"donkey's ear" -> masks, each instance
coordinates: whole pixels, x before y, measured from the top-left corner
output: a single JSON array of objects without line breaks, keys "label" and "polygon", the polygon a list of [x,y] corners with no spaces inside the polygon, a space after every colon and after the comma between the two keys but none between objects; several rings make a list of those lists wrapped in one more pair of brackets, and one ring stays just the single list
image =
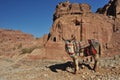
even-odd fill
[{"label": "donkey's ear", "polygon": [[62,40],[65,41],[67,41],[63,38],[62,36]]},{"label": "donkey's ear", "polygon": [[75,37],[73,37],[70,41],[74,42],[75,41]]},{"label": "donkey's ear", "polygon": [[75,36],[74,36],[72,40],[75,40]]},{"label": "donkey's ear", "polygon": [[70,42],[68,41],[70,40],[65,40],[62,36],[62,40],[66,43]]}]

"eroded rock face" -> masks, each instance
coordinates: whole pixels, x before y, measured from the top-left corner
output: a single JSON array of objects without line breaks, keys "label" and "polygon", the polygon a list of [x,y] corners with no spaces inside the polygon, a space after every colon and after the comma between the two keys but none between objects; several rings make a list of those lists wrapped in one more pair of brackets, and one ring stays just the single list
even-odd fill
[{"label": "eroded rock face", "polygon": [[98,14],[88,14],[83,16],[81,15],[70,15],[62,17],[56,20],[53,24],[52,28],[50,32],[50,36],[49,40],[54,41],[52,42],[56,42],[63,41],[62,38],[67,39],[65,40],[70,39],[71,39],[74,35],[77,40],[78,41],[87,41],[89,39],[96,39],[100,41],[103,45],[104,47],[105,45],[105,44],[109,43],[109,42],[111,39],[112,34],[113,30],[113,26],[114,22],[113,20],[109,20],[109,18],[105,16]]},{"label": "eroded rock face", "polygon": [[97,13],[103,14],[108,16],[112,16],[118,18],[120,18],[120,0],[111,0],[107,3],[109,4],[106,4],[103,8],[99,8],[97,11]]},{"label": "eroded rock face", "polygon": [[50,32],[50,36],[49,40],[53,41],[54,42],[59,42],[63,41],[62,38],[67,39],[65,40],[70,39],[73,37],[75,37],[77,41],[86,41],[86,43],[88,39],[95,39],[99,40],[102,45],[103,50],[106,49],[106,45],[109,44],[112,36],[114,23],[114,20],[109,18],[106,16],[99,14],[95,14],[89,13],[85,15],[77,15],[75,14],[71,15],[67,15],[59,18],[54,22]]},{"label": "eroded rock face", "polygon": [[110,41],[110,45],[108,45],[108,48],[115,50],[119,50],[120,52],[120,19],[118,18],[116,18],[114,22],[115,22],[114,27],[113,25],[113,30],[112,37]]},{"label": "eroded rock face", "polygon": [[6,41],[21,41],[30,40],[34,40],[35,38],[30,34],[26,34],[18,30],[17,31],[13,30],[1,29],[0,30],[0,40],[3,41],[1,40]]},{"label": "eroded rock face", "polygon": [[32,34],[27,34],[20,31],[10,30],[4,29],[0,29],[0,55],[4,55],[12,57],[13,55],[21,53],[21,50],[24,48],[29,48],[36,44],[34,36],[30,35]]},{"label": "eroded rock face", "polygon": [[59,3],[56,7],[56,8],[53,19],[55,22],[56,19],[66,15],[76,14],[80,14],[85,13],[83,14],[87,13],[90,13],[91,12],[91,8],[90,5],[86,4],[84,4],[72,3],[72,5],[69,1],[65,1],[67,2]]},{"label": "eroded rock face", "polygon": [[[63,49],[59,49],[60,46],[62,46],[61,43],[65,44],[64,43],[63,38],[67,40],[67,39],[71,39],[71,38],[75,37],[77,41],[86,42],[87,42],[88,39],[95,39],[99,41],[101,43],[102,51],[104,51],[112,49],[117,49],[117,51],[120,47],[119,45],[120,43],[120,39],[119,37],[120,33],[119,27],[120,29],[120,21],[118,15],[119,17],[119,1],[117,0],[112,0],[100,10],[96,11],[99,13],[91,13],[90,6],[87,4],[82,4],[74,3],[72,4],[68,2],[58,4],[55,11],[54,16],[54,21],[51,29],[49,34],[48,41],[46,44],[46,48],[48,52],[51,51],[53,51],[53,52],[50,52],[56,54],[54,55],[58,55],[63,53],[66,51]],[[51,46],[55,46],[53,45],[56,44],[58,45],[54,48]],[[54,53],[54,51],[54,50],[58,50],[58,54],[57,53],[57,52]]]},{"label": "eroded rock face", "polygon": [[119,47],[120,43],[120,36],[119,38],[120,32],[120,0],[111,0],[107,3],[109,4],[106,4],[103,8],[99,8],[97,11],[97,13],[101,14],[105,14],[104,15],[109,17],[110,18],[114,20],[113,27],[113,32],[110,33],[112,33],[112,37],[109,43],[110,44],[106,44],[106,48],[111,49],[119,50],[120,46]]}]

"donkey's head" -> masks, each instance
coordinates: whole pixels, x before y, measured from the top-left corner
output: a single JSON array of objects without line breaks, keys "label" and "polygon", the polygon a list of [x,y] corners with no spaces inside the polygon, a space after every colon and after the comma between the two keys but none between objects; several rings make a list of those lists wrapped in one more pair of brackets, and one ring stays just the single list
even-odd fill
[{"label": "donkey's head", "polygon": [[75,39],[74,38],[72,39],[67,40],[63,39],[65,42],[65,49],[68,54],[71,55],[75,53],[74,42],[75,44]]},{"label": "donkey's head", "polygon": [[71,55],[75,53],[74,46],[74,41],[66,41],[65,44],[65,49],[67,53]]}]

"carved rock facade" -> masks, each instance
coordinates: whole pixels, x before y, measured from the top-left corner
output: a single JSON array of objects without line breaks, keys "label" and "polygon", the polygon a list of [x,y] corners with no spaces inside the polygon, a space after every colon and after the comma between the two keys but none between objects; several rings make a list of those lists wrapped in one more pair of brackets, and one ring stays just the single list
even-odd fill
[{"label": "carved rock facade", "polygon": [[[120,48],[119,43],[120,45],[120,37],[119,39],[120,31],[120,21],[118,15],[119,17],[118,11],[119,13],[119,2],[118,0],[116,5],[116,0],[112,0],[107,4],[110,4],[109,9],[105,7],[101,10],[103,10],[102,12],[98,11],[97,12],[99,13],[91,13],[90,6],[87,4],[80,4],[65,2],[58,4],[55,11],[54,17],[53,21],[54,20],[53,24],[48,37],[48,42],[47,40],[46,46],[47,54],[51,53],[55,55],[63,54],[64,56],[65,52],[64,45],[64,41],[61,39],[63,38],[67,40],[67,39],[71,39],[71,38],[75,37],[77,41],[87,42],[88,39],[97,39],[101,44],[102,50],[103,52],[110,49],[116,49]],[[118,6],[115,9],[114,5]],[[58,45],[54,47],[55,44],[57,44]],[[112,10],[114,12],[109,12]],[[108,16],[110,15],[114,17],[112,17]],[[117,44],[116,42],[117,40]],[[82,6],[83,5],[85,6]],[[60,47],[62,48],[59,48]],[[57,52],[54,52],[55,51]]]}]

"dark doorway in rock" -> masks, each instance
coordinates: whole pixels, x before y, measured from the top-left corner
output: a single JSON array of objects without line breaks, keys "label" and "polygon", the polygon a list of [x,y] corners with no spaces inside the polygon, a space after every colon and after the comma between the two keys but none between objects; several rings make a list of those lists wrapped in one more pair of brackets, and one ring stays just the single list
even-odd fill
[{"label": "dark doorway in rock", "polygon": [[54,36],[53,41],[56,42],[56,37],[55,38]]}]

